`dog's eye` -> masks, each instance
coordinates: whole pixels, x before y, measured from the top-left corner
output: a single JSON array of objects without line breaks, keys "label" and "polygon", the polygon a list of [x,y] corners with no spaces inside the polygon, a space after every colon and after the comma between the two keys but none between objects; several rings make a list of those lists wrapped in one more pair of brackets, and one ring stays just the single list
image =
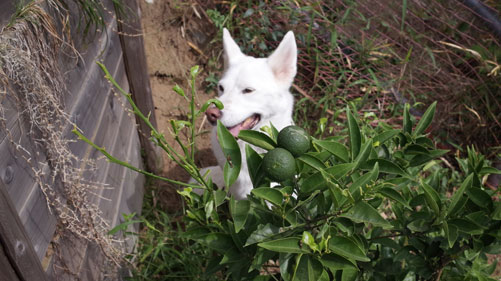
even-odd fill
[{"label": "dog's eye", "polygon": [[224,92],[224,87],[220,84],[219,83],[218,88],[220,92]]},{"label": "dog's eye", "polygon": [[244,94],[247,94],[251,93],[255,91],[255,89],[251,88],[246,88],[242,91]]}]

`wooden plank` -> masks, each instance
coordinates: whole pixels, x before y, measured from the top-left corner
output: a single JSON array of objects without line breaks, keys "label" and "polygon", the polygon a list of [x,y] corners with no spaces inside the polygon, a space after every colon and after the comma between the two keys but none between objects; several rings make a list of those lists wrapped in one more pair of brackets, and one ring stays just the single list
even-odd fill
[{"label": "wooden plank", "polygon": [[[135,212],[138,216],[141,215],[142,205],[144,193],[144,185],[146,180],[143,175],[139,175],[135,172],[130,170],[126,170],[122,188],[122,195],[115,209],[115,214],[111,215],[115,218],[113,218],[112,227],[122,223],[122,214],[130,214]],[[132,165],[139,165],[135,163],[134,159],[142,159],[139,157],[140,145],[139,138],[134,137],[130,145],[128,154]],[[132,251],[137,240],[136,237],[128,237],[125,241],[126,251]],[[139,224],[137,223],[132,225],[129,225],[128,230],[132,232],[139,233]]]},{"label": "wooden plank", "polygon": [[26,281],[39,280],[43,281],[48,280],[33,247],[32,243],[24,230],[24,227],[20,219],[14,206],[11,201],[4,184],[0,181],[0,233],[1,245],[2,245],[7,257],[13,266],[15,271],[22,281]]},{"label": "wooden plank", "polygon": [[[107,108],[99,126],[94,142],[99,145],[107,147],[110,153],[113,155],[123,156],[124,148],[117,144],[119,139],[125,140],[129,139],[130,131],[135,130],[134,123],[126,127],[121,123],[123,119],[133,120],[128,117],[122,105],[125,101],[124,97],[120,95],[110,95],[110,99],[107,103]],[[71,258],[71,268],[79,275],[81,280],[102,280],[97,277],[103,258],[98,247],[94,243],[76,244],[70,240],[64,240],[59,242],[60,248],[65,250],[64,260]],[[90,196],[92,201],[102,206],[108,204],[118,204],[113,200],[107,200],[102,198],[109,198],[109,193],[117,192],[116,188],[106,180],[109,174],[110,166],[118,166],[101,159],[97,164],[97,173],[86,175],[86,179],[99,182],[104,182],[108,184],[108,188],[101,190],[97,190],[100,196]],[[117,81],[125,90],[129,90],[123,64],[120,64],[115,71],[111,70]],[[52,276],[63,276],[62,280],[71,280],[75,277],[56,270],[55,272],[51,271]],[[102,154],[93,149],[86,157],[94,158],[100,158]],[[124,168],[118,165],[119,170]],[[79,254],[71,254],[75,252]]]},{"label": "wooden plank", "polygon": [[15,1],[0,1],[0,28],[2,28],[8,23],[15,11]]},{"label": "wooden plank", "polygon": [[19,281],[20,281],[15,271],[7,257],[7,256],[1,245],[0,246],[0,280]]},{"label": "wooden plank", "polygon": [[[80,54],[74,57],[70,52],[68,56],[60,56],[61,60],[60,66],[61,72],[65,74],[65,78],[69,95],[65,96],[65,102],[66,108],[71,109],[73,105],[79,96],[79,90],[83,88],[82,85],[88,80],[87,77],[90,69],[95,66],[97,60],[102,60],[109,55],[109,50],[119,49],[120,42],[113,40],[113,36],[118,37],[115,31],[117,27],[114,19],[114,15],[108,12],[104,13],[103,20],[108,24],[103,32],[97,33],[91,32],[85,36],[82,33],[82,26],[79,6],[73,1],[67,1],[70,12],[69,22],[71,27],[71,36],[73,45]],[[113,5],[112,1],[103,1],[101,2],[109,11],[113,11]]]},{"label": "wooden plank", "polygon": [[[140,16],[140,8],[136,0],[122,0],[126,11],[128,11],[126,16],[119,16],[118,29],[121,33],[120,38],[124,56],[125,65],[131,91],[134,101],[143,114],[150,115],[150,123],[157,129],[157,124],[152,96],[151,87],[149,79],[146,59],[143,38],[142,36],[129,36],[126,34],[132,34],[137,35],[142,32],[142,28]],[[139,129],[146,135],[141,134],[140,138],[142,146],[145,152],[146,165],[149,170],[155,172],[160,172],[162,168],[162,158],[159,148],[150,141],[147,134],[151,131],[145,123],[138,118]]]}]

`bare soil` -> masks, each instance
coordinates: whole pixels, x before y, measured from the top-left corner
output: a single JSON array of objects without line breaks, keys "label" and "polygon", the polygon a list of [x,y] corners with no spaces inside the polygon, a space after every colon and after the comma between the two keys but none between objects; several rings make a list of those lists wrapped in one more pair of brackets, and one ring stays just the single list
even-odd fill
[{"label": "bare soil", "polygon": [[[189,104],[186,99],[176,94],[172,89],[176,84],[183,88],[188,95],[189,91],[189,71],[192,66],[198,65],[202,68],[202,72],[197,81],[197,102],[199,106],[214,95],[205,93],[203,81],[207,74],[203,69],[209,56],[204,54],[204,49],[206,49],[215,32],[212,25],[208,23],[202,11],[199,7],[174,1],[166,1],[156,0],[151,4],[141,0],[142,20],[145,48],[152,91],[155,107],[155,111],[159,131],[163,133],[170,144],[179,149],[179,147],[171,136],[170,120],[188,120]],[[210,124],[199,119],[197,123],[197,131],[201,133],[197,140],[197,146],[198,150],[196,155],[197,163],[200,167],[215,165],[216,161],[210,148]],[[158,199],[162,205],[166,207],[168,211],[175,211],[179,206],[179,199],[175,191],[177,187],[163,183],[155,183]],[[163,175],[169,178],[182,181],[188,181],[189,176],[182,168],[168,158],[165,153],[164,160]]]}]

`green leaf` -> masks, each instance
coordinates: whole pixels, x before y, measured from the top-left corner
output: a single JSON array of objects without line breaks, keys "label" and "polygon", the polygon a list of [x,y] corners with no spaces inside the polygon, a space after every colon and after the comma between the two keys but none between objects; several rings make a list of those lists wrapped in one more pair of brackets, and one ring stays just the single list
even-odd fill
[{"label": "green leaf", "polygon": [[315,157],[311,155],[307,154],[304,154],[296,159],[306,164],[319,171],[322,170],[324,170],[326,167],[324,163],[322,161]]},{"label": "green leaf", "polygon": [[358,169],[361,165],[365,164],[369,156],[372,149],[372,142],[373,141],[369,140],[363,146],[360,153],[358,155],[353,162],[354,162],[355,165],[353,169],[354,170]]},{"label": "green leaf", "polygon": [[311,192],[318,189],[323,190],[327,188],[326,182],[324,177],[323,177],[322,173],[327,174],[331,176],[335,179],[338,179],[344,176],[353,169],[353,163],[345,163],[343,164],[335,165],[331,167],[326,169],[322,172],[317,172],[304,180],[300,187],[302,192],[307,193]]},{"label": "green leaf", "polygon": [[376,180],[379,174],[379,166],[377,162],[375,163],[373,170],[365,174],[360,177],[350,185],[349,190],[354,200],[357,201],[361,198],[362,194],[362,191],[365,189],[366,185]]},{"label": "green leaf", "polygon": [[411,209],[411,208],[408,203],[402,196],[399,192],[391,188],[384,187],[380,189],[377,192],[384,196],[384,197],[389,198],[401,204],[407,208],[407,209]]},{"label": "green leaf", "polygon": [[403,124],[403,132],[410,134],[411,134],[412,130],[412,122],[410,117],[409,108],[410,110],[410,105],[406,103],[404,107]]},{"label": "green leaf", "polygon": [[258,184],[259,170],[259,168],[262,162],[262,158],[261,157],[250,145],[246,144],[245,145],[246,158],[247,162],[248,170],[251,181],[254,187]]},{"label": "green leaf", "polygon": [[369,262],[370,260],[366,255],[364,251],[354,242],[346,237],[338,236],[333,236],[329,241],[329,250],[338,255],[342,256],[346,258],[360,261]]},{"label": "green leaf", "polygon": [[288,253],[280,253],[279,256],[279,260],[280,272],[281,276],[284,281],[290,281],[292,276],[290,268],[292,264],[294,259],[292,258],[296,257],[296,255]]},{"label": "green leaf", "polygon": [[410,167],[414,167],[419,165],[424,164],[449,152],[449,150],[442,150],[438,149],[436,150],[432,150],[428,151],[428,154],[418,154],[416,155],[409,161]]},{"label": "green leaf", "polygon": [[342,276],[341,281],[355,281],[358,275],[358,270],[354,269],[344,269],[342,272]]},{"label": "green leaf", "polygon": [[423,182],[422,181],[421,186],[424,192],[426,200],[430,208],[434,211],[437,216],[440,214],[440,210],[441,202],[439,195],[435,189],[427,184]]},{"label": "green leaf", "polygon": [[379,226],[386,229],[392,228],[392,225],[383,218],[381,216],[377,210],[367,203],[363,201],[358,201],[346,214],[342,215],[356,222],[361,223],[361,222],[366,223],[370,223],[375,226]]},{"label": "green leaf", "polygon": [[452,219],[447,222],[449,227],[453,226],[457,227],[458,230],[462,232],[474,235],[478,235],[483,233],[483,229],[472,222],[469,221],[465,219],[457,218],[456,219]]},{"label": "green leaf", "polygon": [[359,127],[357,123],[357,121],[351,112],[351,111],[348,106],[347,109],[347,117],[349,133],[350,147],[351,157],[353,161],[358,155],[360,150],[361,144],[361,136]]},{"label": "green leaf", "polygon": [[388,140],[391,139],[397,135],[397,134],[401,131],[393,129],[395,130],[391,130],[385,131],[382,133],[374,137],[372,140],[375,146],[376,145],[380,145],[384,143]]},{"label": "green leaf", "polygon": [[223,109],[224,107],[222,103],[217,99],[209,99],[204,103],[199,111],[199,113],[201,113],[205,112],[210,105],[213,104],[219,109]]},{"label": "green leaf", "polygon": [[228,234],[212,232],[205,237],[204,242],[208,247],[219,252],[219,253],[223,253],[227,252],[230,248],[234,247],[234,243],[230,235]]},{"label": "green leaf", "polygon": [[199,73],[199,67],[200,66],[196,65],[190,68],[190,75],[193,80]]},{"label": "green leaf", "polygon": [[493,167],[482,167],[479,173],[480,175],[493,174],[499,174],[497,175],[501,174],[501,170],[497,169]]},{"label": "green leaf", "polygon": [[186,98],[185,92],[184,91],[180,86],[176,84],[173,88],[174,91],[179,95]]},{"label": "green leaf", "polygon": [[[137,223],[140,223],[144,221],[142,220],[128,220],[118,225],[111,229],[108,233],[109,235],[113,235],[119,231],[126,231],[129,225]],[[145,220],[144,222],[146,222]]]},{"label": "green leaf", "polygon": [[225,186],[230,187],[237,179],[240,172],[241,164],[241,155],[239,147],[234,137],[233,136],[222,123],[218,119],[217,124],[217,134],[219,143],[225,156],[227,160],[223,169],[224,176]]},{"label": "green leaf", "polygon": [[283,238],[275,240],[264,242],[258,243],[258,246],[266,249],[272,251],[283,253],[309,253],[309,251],[300,247],[299,243],[301,239],[296,237],[286,237],[288,238]]},{"label": "green leaf", "polygon": [[447,212],[447,216],[452,216],[459,209],[456,209],[456,204],[457,206],[464,193],[466,189],[471,187],[474,174],[470,174],[465,180],[460,187],[453,195],[451,199],[451,203],[448,208]]},{"label": "green leaf", "polygon": [[452,248],[454,244],[457,239],[458,235],[458,230],[456,226],[454,225],[448,225],[447,222],[444,222],[443,225],[444,231],[448,241],[449,248]]},{"label": "green leaf", "polygon": [[323,254],[320,260],[323,265],[328,268],[333,272],[337,271],[338,270],[349,269],[347,268],[357,269],[356,264],[356,262],[354,262],[341,256],[334,254],[330,253],[332,254]]},{"label": "green leaf", "polygon": [[495,203],[495,208],[491,215],[492,217],[492,219],[497,220],[501,220],[501,202],[495,202],[494,205]]},{"label": "green leaf", "polygon": [[310,232],[306,231],[304,231],[302,237],[301,242],[302,240],[303,245],[308,245],[310,249],[314,252],[318,251],[319,249],[318,244],[316,243],[314,238]]},{"label": "green leaf", "polygon": [[245,244],[245,246],[261,242],[271,237],[276,234],[278,234],[280,229],[276,226],[269,223],[265,224],[267,225],[259,225],[257,229],[250,235]]},{"label": "green leaf", "polygon": [[222,190],[223,189],[219,189],[213,192],[215,193],[214,198],[216,206],[217,207],[221,205],[224,201],[226,197],[227,194],[226,191]]},{"label": "green leaf", "polygon": [[243,227],[244,226],[248,216],[250,208],[250,201],[246,200],[235,200],[234,197],[231,197],[230,202],[230,211],[234,222],[235,232],[238,233]]},{"label": "green leaf", "polygon": [[283,194],[278,190],[273,188],[265,187],[260,187],[251,190],[251,193],[255,195],[256,197],[261,198],[270,202],[274,204],[275,205],[279,206],[282,204],[283,198]]},{"label": "green leaf", "polygon": [[474,203],[480,207],[485,208],[491,208],[493,203],[492,202],[491,196],[490,196],[483,190],[479,188],[475,187],[470,187],[465,190],[466,193],[473,203]]},{"label": "green leaf", "polygon": [[313,141],[314,145],[316,145],[327,151],[338,158],[344,162],[349,162],[349,156],[348,149],[342,144],[338,142],[326,140],[318,140],[314,139]]},{"label": "green leaf", "polygon": [[255,146],[268,150],[270,150],[276,147],[276,143],[267,135],[261,132],[253,130],[241,130],[238,135],[238,138]]},{"label": "green leaf", "polygon": [[379,171],[384,173],[400,175],[406,177],[408,177],[408,175],[401,167],[394,163],[388,160],[380,158],[376,159],[371,159],[361,166],[362,169],[367,170],[372,170],[376,162],[379,166]]},{"label": "green leaf", "polygon": [[323,270],[322,264],[318,260],[312,256],[308,255],[302,255],[298,261],[293,280],[301,281],[308,280],[319,280]]},{"label": "green leaf", "polygon": [[415,128],[413,134],[415,136],[421,135],[429,126],[431,123],[434,117],[437,102],[436,101],[431,104],[423,115],[418,123]]}]

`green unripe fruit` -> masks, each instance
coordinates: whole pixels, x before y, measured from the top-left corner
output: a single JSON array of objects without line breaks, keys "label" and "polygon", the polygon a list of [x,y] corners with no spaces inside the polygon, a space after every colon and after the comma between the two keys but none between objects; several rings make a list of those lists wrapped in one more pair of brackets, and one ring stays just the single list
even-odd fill
[{"label": "green unripe fruit", "polygon": [[292,154],[288,151],[282,148],[276,148],[271,150],[264,156],[262,164],[265,172],[268,177],[272,180],[279,182],[292,178],[296,173],[296,167],[295,160]]},{"label": "green unripe fruit", "polygon": [[279,132],[277,140],[278,146],[283,148],[291,152],[294,157],[298,157],[307,152],[310,148],[310,137],[308,133],[304,129],[294,125],[291,125],[284,128]]}]

